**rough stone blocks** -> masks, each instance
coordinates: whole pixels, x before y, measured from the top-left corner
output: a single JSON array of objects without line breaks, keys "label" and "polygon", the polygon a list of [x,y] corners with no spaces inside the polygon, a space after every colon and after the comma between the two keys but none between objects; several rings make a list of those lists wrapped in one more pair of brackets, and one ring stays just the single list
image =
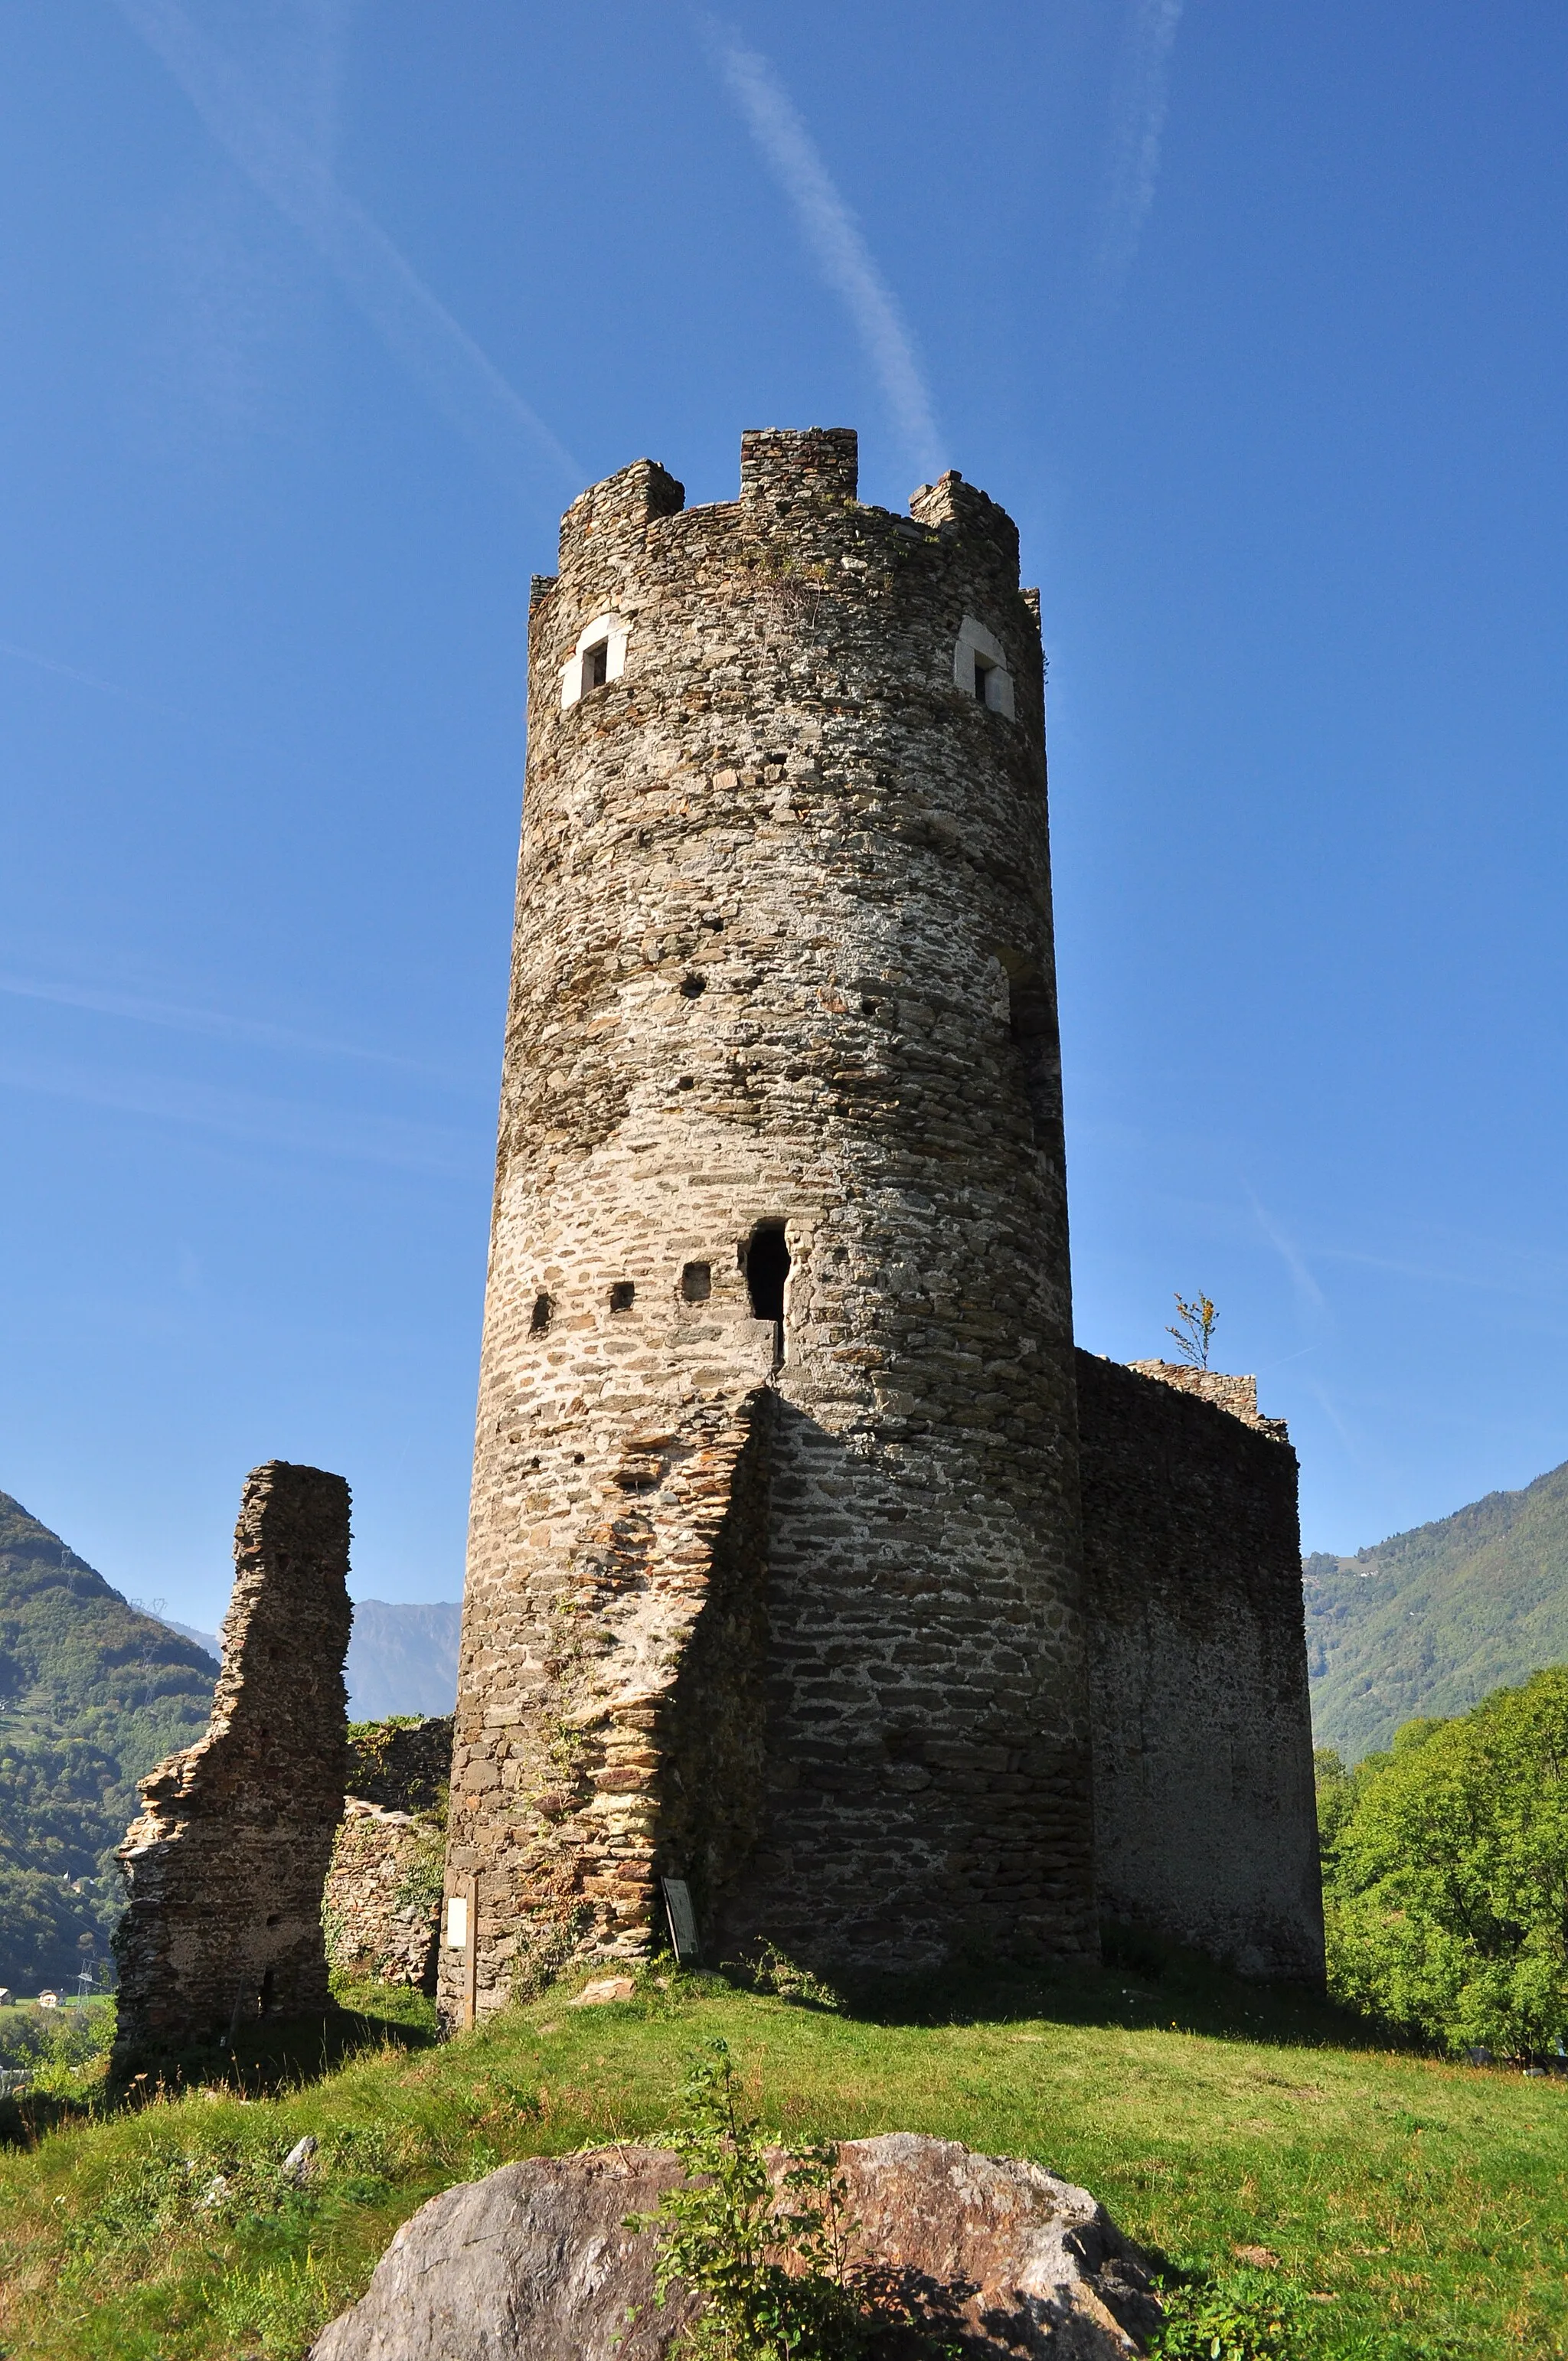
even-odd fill
[{"label": "rough stone blocks", "polygon": [[329,2003],[321,1913],[323,1888],[345,1797],[346,1699],[343,1671],[349,1634],[349,1488],[340,1476],[274,1461],[247,1477],[236,1535],[234,1587],[222,1634],[223,1658],[208,1733],[193,1747],[170,1758],[141,1783],[142,1809],[120,1851],[127,1905],[115,1938],[119,1968],[118,2060],[224,2037],[247,2017],[319,2012]]}]

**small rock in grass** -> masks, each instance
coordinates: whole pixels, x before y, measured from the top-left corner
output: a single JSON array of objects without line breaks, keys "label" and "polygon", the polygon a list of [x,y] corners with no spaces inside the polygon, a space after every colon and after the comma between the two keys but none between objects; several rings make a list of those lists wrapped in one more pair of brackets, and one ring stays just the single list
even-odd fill
[{"label": "small rock in grass", "polygon": [[284,2159],[280,2169],[281,2177],[300,2186],[308,2177],[312,2160],[317,2152],[318,2143],[315,2136],[307,2134],[301,2138]]},{"label": "small rock in grass", "polygon": [[634,1981],[630,1977],[617,1976],[591,1982],[567,2004],[575,2007],[605,2004],[630,1999],[635,1993]]}]

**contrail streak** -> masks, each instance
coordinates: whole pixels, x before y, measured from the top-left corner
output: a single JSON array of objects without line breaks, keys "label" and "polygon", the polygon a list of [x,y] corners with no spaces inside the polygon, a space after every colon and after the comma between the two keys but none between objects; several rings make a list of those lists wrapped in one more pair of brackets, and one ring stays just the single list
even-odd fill
[{"label": "contrail streak", "polygon": [[163,715],[185,721],[191,718],[177,708],[31,649],[5,641],[0,641],[0,657],[25,664],[107,696],[125,700]]},{"label": "contrail streak", "polygon": [[1103,294],[1114,300],[1130,269],[1156,192],[1168,104],[1172,54],[1185,0],[1132,0],[1114,99],[1110,166],[1097,271]]},{"label": "contrail streak", "polygon": [[159,1076],[71,1066],[0,1056],[0,1088],[47,1095],[151,1121],[193,1126],[287,1155],[324,1156],[369,1162],[449,1179],[468,1179],[484,1169],[477,1128],[470,1137],[447,1128],[368,1113],[327,1107]]},{"label": "contrail streak", "polygon": [[881,275],[856,219],[836,187],[815,142],[769,60],[710,18],[699,19],[725,81],[760,151],[796,213],[805,238],[826,281],[843,301],[883,390],[901,437],[919,468],[933,478],[941,466],[941,439],[910,335],[896,302]]},{"label": "contrail streak", "polygon": [[60,983],[0,972],[0,995],[64,1007],[203,1038],[307,1056],[341,1059],[399,1070],[462,1093],[482,1087],[477,1082],[399,1054],[319,1037],[261,1019],[251,1019],[96,988]]},{"label": "contrail streak", "polygon": [[114,0],[121,14],[166,66],[214,137],[246,174],[329,264],[350,300],[438,409],[501,475],[520,489],[544,461],[551,474],[579,485],[585,472],[543,421],[516,392],[474,340],[439,302],[366,210],[342,190],[322,159],[277,115],[257,103],[242,71],[170,0]]}]

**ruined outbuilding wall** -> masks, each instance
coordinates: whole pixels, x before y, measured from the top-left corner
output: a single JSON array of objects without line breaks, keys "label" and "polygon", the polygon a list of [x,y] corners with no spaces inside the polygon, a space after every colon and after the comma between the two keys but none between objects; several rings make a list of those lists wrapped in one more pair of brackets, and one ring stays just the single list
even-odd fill
[{"label": "ruined outbuilding wall", "polygon": [[[443,2008],[449,2020],[497,2006],[537,1949],[635,1957],[657,1938],[659,1876],[688,1880],[712,1956],[768,1938],[810,1961],[914,1968],[973,1942],[1042,1957],[1093,1954],[1087,1701],[1037,603],[1018,588],[1016,531],[999,508],[952,475],[916,495],[908,519],[858,503],[852,433],[746,434],[739,500],[689,511],[665,470],[642,461],[582,495],[563,522],[559,577],[536,582],[531,614],[529,752],[481,1369],[447,1876],[465,1944],[443,1946]],[[789,1259],[780,1322],[755,1277],[782,1235]]]},{"label": "ruined outbuilding wall", "polygon": [[434,1991],[444,1833],[429,1816],[381,1806],[350,1795],[337,1833],[324,1889],[323,1916],[330,1968],[345,1975]]},{"label": "ruined outbuilding wall", "polygon": [[450,1772],[454,1722],[449,1716],[418,1718],[389,1717],[379,1721],[349,1725],[346,1779],[350,1795],[386,1809],[411,1813],[444,1808]]},{"label": "ruined outbuilding wall", "polygon": [[1257,1416],[1255,1380],[1155,1363],[1128,1367],[1080,1352],[1077,1379],[1092,1704],[1096,1871],[1104,1916],[1152,1928],[1249,1974],[1322,1980],[1323,1941],[1297,1503],[1298,1464],[1282,1422]]},{"label": "ruined outbuilding wall", "polygon": [[321,1914],[323,1887],[345,1798],[346,1695],[343,1675],[351,1616],[347,1589],[350,1492],[342,1477],[276,1461],[255,1469],[246,1480],[235,1541],[236,1581],[222,1632],[222,1662],[208,1733],[193,1747],[170,1758],[139,1784],[143,1808],[119,1850],[127,1904],[115,1938],[119,1969],[118,2058],[219,2038],[247,2017],[318,2012],[329,2002]]},{"label": "ruined outbuilding wall", "polygon": [[453,1719],[448,1717],[385,1719],[349,1726],[346,1773],[349,1789],[326,1880],[322,1911],[330,1967],[347,1976],[411,1985],[433,1993]]}]

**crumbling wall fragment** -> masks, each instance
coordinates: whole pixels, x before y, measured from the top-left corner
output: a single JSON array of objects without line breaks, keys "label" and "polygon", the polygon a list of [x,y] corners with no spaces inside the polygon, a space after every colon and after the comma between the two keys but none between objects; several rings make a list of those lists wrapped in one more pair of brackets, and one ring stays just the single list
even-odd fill
[{"label": "crumbling wall fragment", "polygon": [[315,2013],[328,2005],[327,1963],[321,1917],[323,1883],[345,1801],[346,1700],[344,1674],[351,1616],[347,1589],[350,1489],[341,1476],[275,1461],[251,1471],[244,1488],[235,1543],[236,1580],[222,1634],[223,1659],[208,1733],[193,1747],[169,1759],[141,1783],[142,1809],[119,1853],[128,1900],[115,1939],[120,1976],[118,2059],[224,2037],[247,2017]]}]

